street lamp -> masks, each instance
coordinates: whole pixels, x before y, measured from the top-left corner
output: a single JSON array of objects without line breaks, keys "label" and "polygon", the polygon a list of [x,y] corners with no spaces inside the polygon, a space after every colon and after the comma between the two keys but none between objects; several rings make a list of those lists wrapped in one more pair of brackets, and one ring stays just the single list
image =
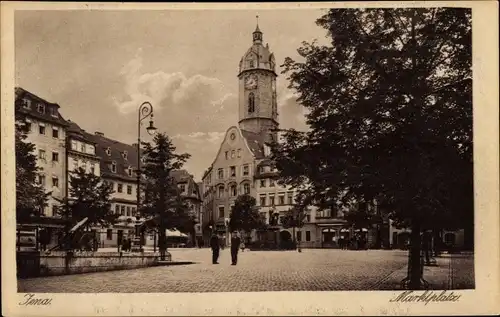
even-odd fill
[{"label": "street lamp", "polygon": [[[137,203],[136,201],[137,209],[136,213],[139,213],[140,207],[140,198],[141,164],[141,151],[140,153],[141,145],[141,122],[147,118],[150,118],[149,125],[146,129],[149,135],[154,135],[157,129],[153,124],[153,108],[152,104],[148,102],[143,102],[140,106],[138,110],[138,132],[137,155]],[[136,233],[137,237],[139,234],[137,231]]]}]

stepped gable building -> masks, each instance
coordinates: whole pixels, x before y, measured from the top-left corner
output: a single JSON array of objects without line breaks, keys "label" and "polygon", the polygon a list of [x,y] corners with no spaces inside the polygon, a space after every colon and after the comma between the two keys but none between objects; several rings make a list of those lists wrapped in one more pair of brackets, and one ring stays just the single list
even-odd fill
[{"label": "stepped gable building", "polygon": [[37,155],[37,165],[42,169],[39,177],[38,182],[44,185],[46,192],[51,192],[47,207],[42,212],[42,216],[52,218],[57,216],[57,207],[60,203],[56,200],[62,200],[66,195],[67,178],[66,175],[66,150],[65,141],[68,124],[59,112],[60,106],[56,103],[50,102],[20,87],[15,87],[15,108],[16,116],[21,116],[26,120],[29,130],[27,137],[27,141],[33,143],[36,147],[34,155]]}]

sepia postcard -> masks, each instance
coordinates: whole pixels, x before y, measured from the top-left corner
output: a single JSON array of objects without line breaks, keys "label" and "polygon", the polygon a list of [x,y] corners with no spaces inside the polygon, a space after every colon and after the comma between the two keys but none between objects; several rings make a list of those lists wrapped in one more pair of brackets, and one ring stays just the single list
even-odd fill
[{"label": "sepia postcard", "polygon": [[500,313],[499,299],[500,219],[499,183],[498,4],[492,1],[367,2],[273,3],[159,3],[1,2],[2,314],[8,316],[291,315],[480,315]]}]

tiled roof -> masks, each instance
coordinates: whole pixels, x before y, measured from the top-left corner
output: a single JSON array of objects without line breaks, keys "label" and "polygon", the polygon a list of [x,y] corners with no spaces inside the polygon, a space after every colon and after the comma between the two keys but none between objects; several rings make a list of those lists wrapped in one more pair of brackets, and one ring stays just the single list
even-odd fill
[{"label": "tiled roof", "polygon": [[[135,172],[137,169],[138,164],[137,157],[137,147],[117,141],[98,134],[90,134],[86,132],[83,132],[84,137],[93,141],[96,145],[96,155],[101,157],[100,166],[102,176],[126,178],[125,179],[132,181],[136,180]],[[114,160],[116,163],[116,173],[113,173],[111,169],[111,164]],[[133,170],[133,175],[129,176],[128,171],[129,165]],[[110,156],[105,152],[108,147],[110,150]],[[125,159],[124,152],[128,153],[127,154]]]},{"label": "tiled roof", "polygon": [[[15,87],[15,110],[26,115],[30,116],[42,121],[51,122],[51,123],[66,127],[68,124],[64,118],[61,115],[58,110],[60,108],[58,104],[49,102],[42,98],[19,87]],[[22,101],[25,98],[29,99],[35,102],[44,104],[46,108],[43,114],[38,112],[37,108],[33,103],[30,109],[23,108]],[[56,116],[53,116],[49,110],[50,108],[54,108],[56,112]]]},{"label": "tiled roof", "polygon": [[252,152],[257,159],[264,158],[264,149],[263,149],[265,141],[264,141],[263,137],[259,134],[245,130],[241,130],[241,132],[243,136],[246,140],[249,147]]},{"label": "tiled roof", "polygon": [[178,183],[183,183],[187,184],[187,194],[184,196],[189,197],[195,199],[201,200],[201,193],[200,189],[194,179],[193,175],[189,174],[186,170],[182,169],[183,170],[176,170],[171,172],[172,177],[174,177],[175,181]]}]

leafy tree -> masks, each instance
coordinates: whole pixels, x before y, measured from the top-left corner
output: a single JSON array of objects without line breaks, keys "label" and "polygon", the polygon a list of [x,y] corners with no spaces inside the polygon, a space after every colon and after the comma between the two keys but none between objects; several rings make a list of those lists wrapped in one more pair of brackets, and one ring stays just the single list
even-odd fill
[{"label": "leafy tree", "polygon": [[143,143],[144,147],[145,165],[141,172],[144,179],[143,188],[144,195],[141,205],[141,212],[146,218],[149,224],[154,228],[158,230],[159,238],[159,247],[161,259],[164,260],[166,251],[166,229],[171,229],[178,228],[184,231],[186,221],[189,221],[189,207],[186,200],[182,197],[177,185],[175,178],[171,175],[172,171],[180,169],[190,156],[188,153],[180,154],[176,154],[176,149],[169,137],[164,133],[159,133],[155,135],[152,144],[147,142]]},{"label": "leafy tree", "polygon": [[326,198],[332,204],[347,205],[349,201],[377,201],[397,223],[411,228],[411,235],[409,287],[414,290],[420,288],[420,232],[425,229],[463,226],[473,222],[471,22],[471,10],[459,8],[409,8],[385,9],[333,9],[317,20],[317,24],[327,30],[331,41],[330,46],[304,42],[298,52],[304,61],[297,61],[287,58],[283,66],[290,82],[289,87],[298,91],[298,100],[308,111],[306,121],[310,129],[306,132],[291,130],[284,133],[284,142],[273,145],[273,158],[284,182],[293,187],[305,182],[310,188],[303,192],[311,204]]},{"label": "leafy tree", "polygon": [[98,176],[92,173],[88,173],[81,167],[76,170],[69,173],[69,196],[62,200],[59,210],[60,215],[68,219],[72,225],[77,223],[86,217],[88,218],[84,226],[86,229],[96,226],[100,226],[107,227],[115,223],[119,215],[114,213],[111,208],[111,195],[114,191],[111,185],[105,182]]},{"label": "leafy tree", "polygon": [[43,214],[43,210],[47,205],[47,201],[52,192],[45,192],[43,184],[38,184],[38,179],[41,168],[37,166],[37,157],[34,153],[35,149],[35,145],[27,141],[27,134],[29,131],[25,117],[16,112],[15,133],[15,145],[16,167],[16,213],[18,222],[26,221],[32,216],[39,216]]},{"label": "leafy tree", "polygon": [[256,199],[248,194],[244,194],[237,197],[234,205],[231,210],[230,216],[229,227],[231,231],[244,231],[248,234],[254,229],[260,228],[262,225],[262,219],[257,206],[256,205]]}]

